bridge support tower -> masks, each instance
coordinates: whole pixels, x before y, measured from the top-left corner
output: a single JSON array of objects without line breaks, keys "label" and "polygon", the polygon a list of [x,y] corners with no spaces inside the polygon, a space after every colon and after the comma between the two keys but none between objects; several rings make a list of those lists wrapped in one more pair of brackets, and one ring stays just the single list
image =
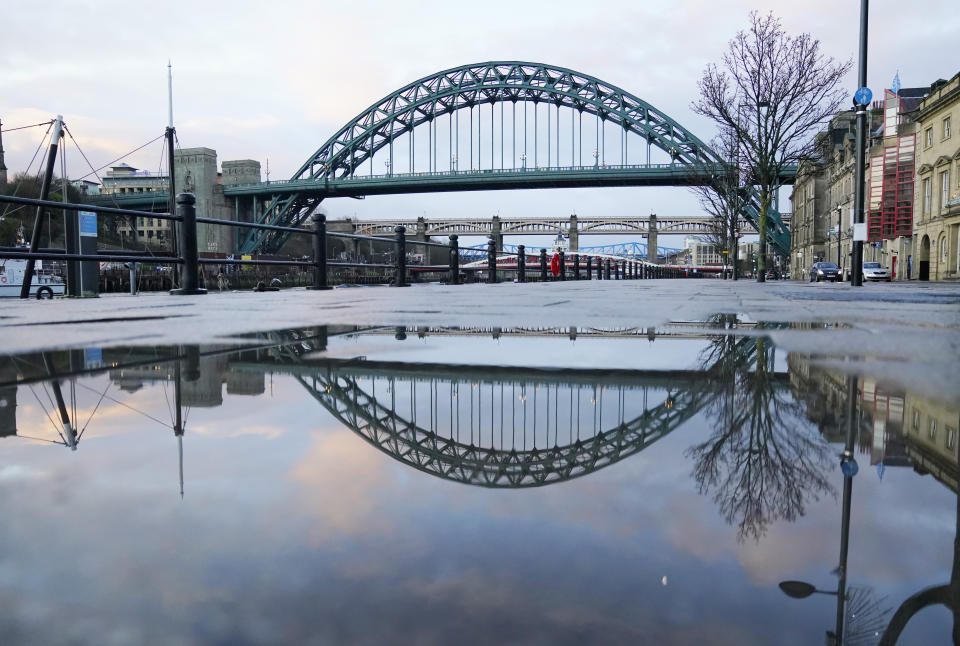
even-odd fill
[{"label": "bridge support tower", "polygon": [[575,252],[579,250],[579,237],[577,217],[574,213],[570,217],[570,222],[568,231],[569,241],[569,252]]},{"label": "bridge support tower", "polygon": [[499,216],[495,215],[492,219],[492,227],[490,239],[494,242],[496,251],[498,254],[503,252],[503,238],[501,222]]},{"label": "bridge support tower", "polygon": [[657,220],[655,214],[651,214],[649,220],[649,225],[648,242],[647,261],[655,264],[658,262],[657,251],[657,239],[658,235],[657,228]]}]

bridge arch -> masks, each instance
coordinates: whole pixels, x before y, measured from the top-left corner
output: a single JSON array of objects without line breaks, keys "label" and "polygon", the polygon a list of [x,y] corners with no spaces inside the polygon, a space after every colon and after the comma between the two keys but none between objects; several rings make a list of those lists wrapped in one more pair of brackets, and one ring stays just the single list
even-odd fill
[{"label": "bridge arch", "polygon": [[506,101],[544,103],[571,108],[613,123],[644,138],[648,143],[661,149],[674,160],[685,164],[706,163],[722,163],[722,159],[705,144],[669,116],[638,97],[612,84],[570,69],[538,63],[514,61],[492,61],[452,68],[421,78],[384,97],[364,110],[325,142],[301,167],[292,179],[297,180],[346,177],[352,175],[361,164],[398,137],[442,115],[466,108]]}]

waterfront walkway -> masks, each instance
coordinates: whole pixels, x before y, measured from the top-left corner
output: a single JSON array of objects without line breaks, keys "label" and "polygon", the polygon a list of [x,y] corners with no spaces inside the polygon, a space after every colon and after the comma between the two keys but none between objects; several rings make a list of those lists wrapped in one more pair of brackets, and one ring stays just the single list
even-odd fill
[{"label": "waterfront walkway", "polygon": [[642,281],[589,281],[520,284],[418,285],[406,288],[370,287],[312,291],[294,289],[277,292],[212,292],[204,296],[182,297],[159,293],[105,295],[97,299],[38,301],[2,300],[0,326],[3,334],[2,353],[16,353],[49,348],[208,343],[245,333],[327,324],[403,326],[520,327],[664,328],[672,323],[706,321],[715,314],[738,314],[747,321],[793,324],[769,334],[780,348],[849,361],[869,361],[871,373],[905,383],[918,380],[951,399],[960,399],[956,367],[960,358],[960,284],[870,284],[858,289],[844,284],[702,280],[650,280]]}]

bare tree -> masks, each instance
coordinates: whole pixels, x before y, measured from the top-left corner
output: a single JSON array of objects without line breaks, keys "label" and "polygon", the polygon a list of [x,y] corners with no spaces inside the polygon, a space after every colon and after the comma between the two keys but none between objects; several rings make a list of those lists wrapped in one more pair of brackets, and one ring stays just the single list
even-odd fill
[{"label": "bare tree", "polygon": [[723,130],[730,129],[735,133],[741,158],[750,185],[758,187],[760,199],[758,281],[765,281],[767,217],[772,197],[785,168],[798,163],[810,155],[815,131],[836,112],[845,100],[846,92],[839,85],[853,63],[849,60],[841,64],[822,54],[819,41],[806,32],[794,38],[785,32],[779,19],[770,13],[763,17],[755,11],[750,13],[750,27],[732,39],[720,65],[709,64],[699,82],[700,98],[690,106],[696,112],[711,119]]},{"label": "bare tree", "polygon": [[767,341],[761,337],[739,337],[723,335],[715,338],[701,356],[701,365],[708,369],[708,377],[715,385],[716,396],[707,407],[708,416],[714,423],[713,433],[705,441],[690,447],[684,454],[694,460],[693,475],[702,494],[712,493],[726,522],[737,525],[739,540],[751,539],[759,540],[772,522],[781,519],[791,522],[804,514],[807,504],[823,495],[832,495],[834,491],[826,477],[830,452],[826,441],[803,421],[803,408],[773,375],[774,358]]}]

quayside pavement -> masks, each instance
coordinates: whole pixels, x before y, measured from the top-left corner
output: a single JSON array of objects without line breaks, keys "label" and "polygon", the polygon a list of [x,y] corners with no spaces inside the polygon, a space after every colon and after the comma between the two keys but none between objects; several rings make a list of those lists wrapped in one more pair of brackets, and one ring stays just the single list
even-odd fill
[{"label": "quayside pavement", "polygon": [[173,296],[163,293],[115,294],[93,299],[67,299],[48,301],[0,300],[0,352],[8,354],[54,348],[211,343],[239,334],[326,324],[406,326],[510,327],[659,328],[678,322],[705,322],[717,314],[738,314],[746,321],[793,324],[768,333],[779,348],[850,361],[869,361],[871,371],[904,382],[919,380],[952,398],[960,398],[956,367],[960,361],[960,284],[869,284],[857,289],[845,284],[703,280],[647,280],[453,285],[425,284],[403,288],[383,287],[337,288],[325,291],[295,289],[272,292],[211,292],[203,296]]}]

